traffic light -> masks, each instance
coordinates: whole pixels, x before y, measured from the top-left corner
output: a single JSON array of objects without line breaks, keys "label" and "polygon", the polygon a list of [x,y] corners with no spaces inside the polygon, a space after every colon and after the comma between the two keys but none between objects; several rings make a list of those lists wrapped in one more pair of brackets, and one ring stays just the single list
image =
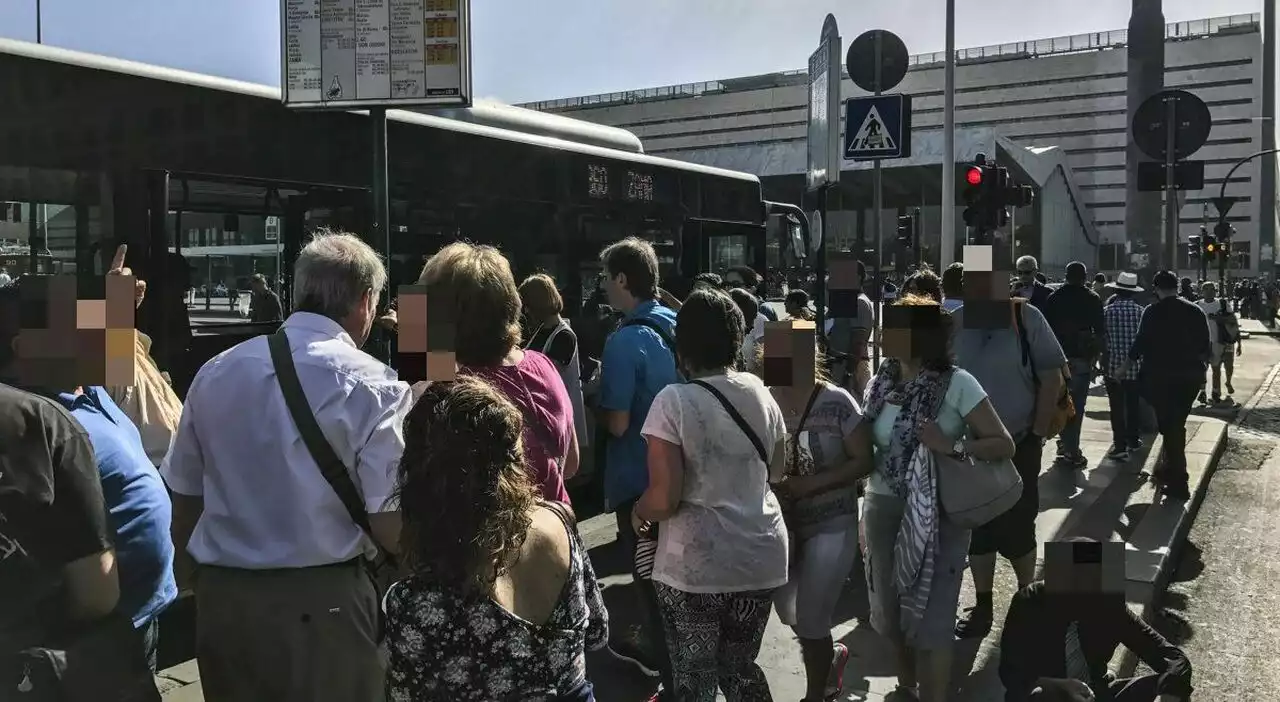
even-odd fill
[{"label": "traffic light", "polygon": [[989,180],[988,175],[989,168],[985,165],[985,157],[979,153],[976,159],[976,163],[967,169],[965,177],[966,184],[963,194],[963,199],[967,206],[963,214],[963,218],[967,226],[980,229],[985,220],[986,198],[986,184]]},{"label": "traffic light", "polygon": [[1204,253],[1206,257],[1211,257],[1218,252],[1216,239],[1211,235],[1207,235],[1203,240]]},{"label": "traffic light", "polygon": [[978,235],[1006,226],[1009,221],[1008,207],[1027,207],[1034,201],[1034,191],[1032,187],[1013,184],[1008,169],[987,163],[984,155],[978,154],[973,165],[969,166],[965,174],[964,200],[967,206],[963,215],[965,223],[976,230]]},{"label": "traffic light", "polygon": [[1203,241],[1202,235],[1190,235],[1187,242],[1189,259],[1194,260],[1198,260],[1201,256],[1203,248],[1202,240]]},{"label": "traffic light", "polygon": [[915,219],[912,215],[903,215],[898,217],[897,222],[897,241],[899,245],[905,248],[912,248],[914,239]]}]

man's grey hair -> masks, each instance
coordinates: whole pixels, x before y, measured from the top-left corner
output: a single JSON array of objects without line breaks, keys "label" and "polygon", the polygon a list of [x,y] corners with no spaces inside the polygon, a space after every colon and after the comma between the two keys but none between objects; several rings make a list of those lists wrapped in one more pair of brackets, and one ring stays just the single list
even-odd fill
[{"label": "man's grey hair", "polygon": [[1038,261],[1034,256],[1028,255],[1023,255],[1017,259],[1015,266],[1020,268],[1027,266],[1039,271]]},{"label": "man's grey hair", "polygon": [[340,321],[356,309],[366,291],[371,291],[375,301],[387,282],[387,272],[383,261],[375,250],[354,234],[328,230],[319,230],[300,252],[295,263],[293,286],[294,306],[296,310],[318,314]]}]

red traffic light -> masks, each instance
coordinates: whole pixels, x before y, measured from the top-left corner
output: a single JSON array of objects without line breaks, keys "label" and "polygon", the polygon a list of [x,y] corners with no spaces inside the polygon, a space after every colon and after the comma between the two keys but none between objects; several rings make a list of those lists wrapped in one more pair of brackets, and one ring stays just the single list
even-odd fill
[{"label": "red traffic light", "polygon": [[966,179],[969,184],[976,186],[981,184],[983,180],[983,172],[981,168],[975,167],[971,167],[967,172]]}]

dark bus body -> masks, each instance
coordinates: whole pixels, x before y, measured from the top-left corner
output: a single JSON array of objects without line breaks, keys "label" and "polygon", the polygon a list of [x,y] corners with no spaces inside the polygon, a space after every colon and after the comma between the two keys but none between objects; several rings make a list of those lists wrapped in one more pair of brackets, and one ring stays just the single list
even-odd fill
[{"label": "dark bus body", "polygon": [[[324,225],[367,235],[371,230],[371,127],[364,112],[292,112],[281,105],[279,89],[10,40],[0,43],[0,200],[69,205],[47,227],[47,241],[31,241],[85,276],[102,272],[103,260],[118,243],[129,243],[128,265],[148,281],[148,300],[139,311],[139,328],[152,336],[157,363],[172,373],[179,391],[205,360],[236,342],[270,329],[230,318],[195,324],[189,347],[181,330],[189,321],[174,300],[187,300],[187,288],[223,282],[233,290],[238,281],[258,271],[277,284],[288,313],[291,263],[310,232]],[[571,319],[597,285],[600,248],[628,234],[652,239],[662,259],[664,284],[680,295],[695,273],[742,263],[765,269],[765,208],[756,176],[647,156],[630,133],[506,106],[479,105],[435,114],[391,110],[388,115],[391,235],[370,244],[387,255],[393,285],[415,280],[424,258],[452,240],[464,239],[497,245],[511,260],[518,276],[544,270],[558,280]],[[183,254],[188,269],[176,271],[173,254]]]}]

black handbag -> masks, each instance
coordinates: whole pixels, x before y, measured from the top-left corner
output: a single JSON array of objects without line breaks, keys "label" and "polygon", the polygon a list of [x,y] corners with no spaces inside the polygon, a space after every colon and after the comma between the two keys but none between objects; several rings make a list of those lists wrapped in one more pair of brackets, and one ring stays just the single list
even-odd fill
[{"label": "black handbag", "polygon": [[127,617],[113,614],[86,627],[38,646],[30,646],[11,654],[0,656],[0,700],[20,702],[159,702],[161,698],[152,672],[143,654],[141,640]]},{"label": "black handbag", "polygon": [[282,328],[268,336],[269,351],[286,404],[296,427],[311,456],[355,523],[370,539],[378,549],[378,557],[372,561],[366,560],[362,563],[368,571],[380,599],[399,574],[398,565],[393,555],[384,551],[373,536],[364,503],[344,463],[326,439],[311,410],[300,382],[285,332]]}]

